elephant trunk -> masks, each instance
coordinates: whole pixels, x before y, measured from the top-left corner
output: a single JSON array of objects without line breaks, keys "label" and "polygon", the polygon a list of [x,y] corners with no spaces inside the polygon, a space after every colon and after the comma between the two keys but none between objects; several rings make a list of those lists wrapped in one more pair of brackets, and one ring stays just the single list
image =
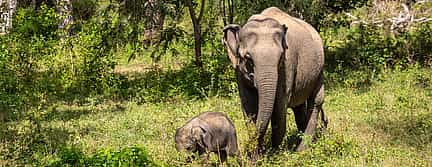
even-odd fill
[{"label": "elephant trunk", "polygon": [[256,79],[259,97],[258,98],[258,112],[256,126],[258,138],[258,147],[262,147],[263,142],[266,131],[274,109],[275,97],[276,97],[277,83],[278,79],[277,68],[273,67],[263,72],[256,73]]}]

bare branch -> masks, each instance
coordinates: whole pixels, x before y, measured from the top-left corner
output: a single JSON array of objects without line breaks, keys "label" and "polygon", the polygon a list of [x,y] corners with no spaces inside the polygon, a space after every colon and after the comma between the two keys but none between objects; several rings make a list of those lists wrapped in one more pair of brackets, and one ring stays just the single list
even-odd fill
[{"label": "bare branch", "polygon": [[352,15],[351,13],[345,12],[344,14],[353,19],[354,21],[353,20],[352,24],[356,24],[358,23],[367,24],[365,25],[369,24],[369,23],[363,20],[362,20],[357,17]]},{"label": "bare branch", "polygon": [[424,23],[425,22],[432,21],[432,18],[429,18],[423,17],[421,18],[412,20],[415,22]]},{"label": "bare branch", "polygon": [[[355,16],[350,13],[343,13],[347,16],[353,20],[350,24],[360,24],[376,26],[381,27],[385,25],[389,25],[390,31],[393,33],[406,31],[410,28],[412,24],[417,23],[422,23],[430,21],[432,21],[432,17],[429,17],[415,18],[415,12],[410,10],[409,6],[407,4],[401,3],[402,10],[395,16],[390,18],[385,18],[382,20],[370,19],[373,21],[366,21],[359,18]],[[375,3],[375,4],[379,10],[386,10],[383,8],[387,8],[381,3]],[[423,3],[426,1],[419,1],[415,3]],[[376,16],[375,13],[374,16]]]}]

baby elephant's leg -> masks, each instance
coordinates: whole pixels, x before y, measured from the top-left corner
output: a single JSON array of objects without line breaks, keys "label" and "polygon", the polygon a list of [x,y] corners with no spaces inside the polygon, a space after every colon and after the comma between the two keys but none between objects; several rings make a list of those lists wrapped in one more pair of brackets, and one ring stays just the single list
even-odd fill
[{"label": "baby elephant's leg", "polygon": [[218,152],[220,161],[222,165],[226,160],[227,158],[227,152],[224,150],[222,150]]},{"label": "baby elephant's leg", "polygon": [[241,167],[243,167],[243,163],[241,153],[240,155],[240,151],[236,156],[237,157],[237,161],[240,166]]},{"label": "baby elephant's leg", "polygon": [[202,162],[204,166],[208,166],[209,157],[209,153],[203,150],[199,150],[198,152],[200,156],[200,157],[202,160]]}]

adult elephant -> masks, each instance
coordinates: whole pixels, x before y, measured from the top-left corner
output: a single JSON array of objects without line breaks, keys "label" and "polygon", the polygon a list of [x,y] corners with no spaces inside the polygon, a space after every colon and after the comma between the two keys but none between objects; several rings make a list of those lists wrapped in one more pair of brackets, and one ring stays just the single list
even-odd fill
[{"label": "adult elephant", "polygon": [[[288,106],[293,109],[298,130],[302,132],[306,135],[312,135],[316,129],[318,117],[318,113],[321,112],[325,127],[327,123],[322,106],[324,98],[323,73],[324,54],[322,41],[317,31],[307,23],[299,19],[290,16],[276,7],[271,7],[266,9],[260,14],[251,16],[243,27],[233,24],[226,26],[223,31],[224,32],[223,41],[230,59],[236,72],[243,113],[248,118],[252,120],[255,124],[257,132],[258,141],[257,152],[263,151],[263,142],[267,127],[271,119],[272,135],[272,146],[276,147],[280,145],[285,134],[286,130],[286,111]],[[296,148],[299,152],[305,148],[303,140]]]}]

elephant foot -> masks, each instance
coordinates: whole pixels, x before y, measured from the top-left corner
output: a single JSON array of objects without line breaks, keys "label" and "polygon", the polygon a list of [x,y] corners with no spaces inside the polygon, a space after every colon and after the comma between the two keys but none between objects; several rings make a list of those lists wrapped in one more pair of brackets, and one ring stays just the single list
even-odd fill
[{"label": "elephant foot", "polygon": [[307,149],[308,147],[311,143],[315,143],[316,141],[316,136],[312,134],[313,135],[310,135],[304,134],[300,139],[299,143],[296,148],[297,153],[298,152],[301,152]]},{"label": "elephant foot", "polygon": [[301,152],[305,150],[306,148],[304,141],[302,140],[298,146],[297,146],[296,150],[297,152]]},{"label": "elephant foot", "polygon": [[260,159],[263,151],[260,149],[255,149],[252,151],[250,151],[246,153],[247,160],[251,163],[249,164],[252,164],[252,166],[256,166],[256,162]]},{"label": "elephant foot", "polygon": [[321,112],[321,120],[323,124],[323,128],[324,130],[327,129],[328,123],[329,122],[327,117],[322,109],[321,110],[320,114]]}]

